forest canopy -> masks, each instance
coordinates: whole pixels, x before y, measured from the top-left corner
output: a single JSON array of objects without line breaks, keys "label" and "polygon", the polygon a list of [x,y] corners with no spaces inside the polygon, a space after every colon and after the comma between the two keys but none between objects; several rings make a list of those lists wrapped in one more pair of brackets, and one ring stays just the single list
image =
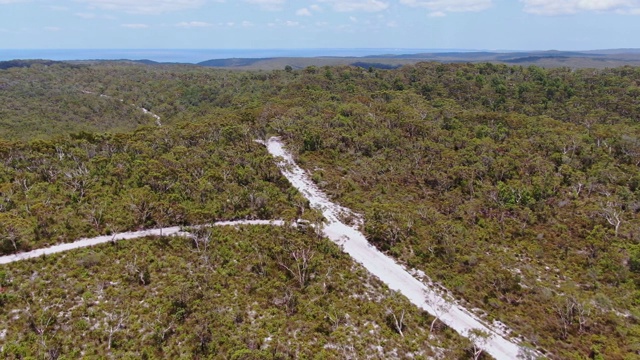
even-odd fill
[{"label": "forest canopy", "polygon": [[[304,200],[279,173],[268,153],[252,140],[280,135],[316,183],[339,203],[364,215],[364,230],[371,243],[412,268],[419,269],[473,307],[484,310],[488,319],[502,321],[524,338],[558,358],[632,358],[640,353],[640,217],[640,68],[627,67],[599,70],[496,65],[422,63],[390,70],[346,66],[247,72],[205,69],[185,66],[152,66],[112,63],[72,66],[53,64],[0,70],[0,137],[0,242],[4,254],[75,239],[79,237],[149,227],[196,224],[220,219],[313,217]],[[161,117],[161,126],[139,108],[146,108]]]}]

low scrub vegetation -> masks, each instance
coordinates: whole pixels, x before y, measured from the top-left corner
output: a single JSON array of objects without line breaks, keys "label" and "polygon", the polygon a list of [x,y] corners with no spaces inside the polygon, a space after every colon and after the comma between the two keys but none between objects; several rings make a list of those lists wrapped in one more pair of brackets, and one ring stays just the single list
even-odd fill
[{"label": "low scrub vegetation", "polygon": [[411,357],[466,358],[473,349],[470,343],[448,329],[439,327],[429,334],[430,315],[417,310],[407,300],[388,290],[340,251],[333,243],[295,229],[263,226],[245,226],[238,228],[212,228],[196,232],[194,238],[151,238],[125,241],[12,264],[1,268],[0,353],[4,359],[41,358],[207,358],[258,359],[311,358],[322,359],[345,358],[400,358]]}]

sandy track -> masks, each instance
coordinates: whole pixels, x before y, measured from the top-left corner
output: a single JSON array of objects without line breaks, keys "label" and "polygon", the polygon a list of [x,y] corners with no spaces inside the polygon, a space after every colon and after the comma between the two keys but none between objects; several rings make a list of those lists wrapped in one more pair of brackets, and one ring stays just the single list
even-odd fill
[{"label": "sandy track", "polygon": [[[363,234],[354,227],[342,222],[340,214],[350,214],[350,210],[332,202],[310,179],[306,172],[295,163],[292,157],[285,149],[279,138],[271,138],[266,143],[258,141],[266,146],[270,154],[277,159],[277,164],[283,174],[309,201],[311,206],[321,210],[328,223],[323,230],[324,234],[334,242],[341,246],[344,251],[382,281],[390,288],[399,292],[408,298],[413,304],[435,316],[439,316],[440,320],[463,336],[472,337],[470,332],[475,329],[480,330],[490,336],[476,339],[476,345],[497,359],[515,359],[524,355],[524,350],[517,343],[506,338],[498,331],[484,324],[478,317],[459,305],[444,298],[440,293],[435,291],[413,276],[403,267],[390,257],[379,251],[368,242]],[[534,358],[542,355],[534,352]]]},{"label": "sandy track", "polygon": [[[126,232],[110,235],[81,239],[71,243],[67,243],[17,254],[2,256],[0,258],[0,264],[7,264],[19,261],[62,252],[120,240],[132,239],[150,236],[188,236],[189,233],[181,231],[181,227],[170,227],[153,229],[131,232]],[[223,221],[203,226],[229,226],[252,225],[261,225],[282,226],[286,223],[280,220],[241,220],[239,221]]]},{"label": "sandy track", "polygon": [[[490,335],[477,341],[477,345],[498,360],[519,358],[524,353],[517,343],[506,338],[497,331],[486,325],[476,316],[456,303],[451,302],[416,278],[390,257],[379,251],[368,242],[363,234],[353,226],[347,225],[340,220],[342,214],[353,214],[350,210],[332,202],[310,179],[306,172],[297,166],[278,138],[272,138],[264,144],[271,155],[278,159],[277,164],[283,174],[309,201],[311,206],[321,210],[328,223],[323,229],[324,234],[370,272],[381,280],[391,289],[397,291],[407,297],[413,304],[435,316],[439,316],[440,320],[462,335],[468,337],[473,329],[482,331]],[[73,242],[27,252],[0,257],[0,264],[7,264],[23,260],[119,240],[132,239],[148,236],[190,236],[179,227],[167,227],[84,239]],[[201,226],[223,226],[262,225],[283,226],[286,222],[279,220],[244,220],[240,221],[225,221]],[[542,354],[533,353],[536,358]]]}]

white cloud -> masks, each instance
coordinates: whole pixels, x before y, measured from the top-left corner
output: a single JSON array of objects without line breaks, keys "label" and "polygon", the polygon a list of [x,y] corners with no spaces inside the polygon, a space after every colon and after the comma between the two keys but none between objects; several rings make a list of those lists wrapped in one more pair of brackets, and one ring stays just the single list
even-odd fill
[{"label": "white cloud", "polygon": [[255,25],[252,22],[248,21],[244,20],[246,21],[242,21],[241,26],[246,28],[247,27],[252,27]]},{"label": "white cloud", "polygon": [[243,0],[246,2],[255,5],[257,5],[266,10],[274,11],[281,10],[286,0]]},{"label": "white cloud", "polygon": [[74,15],[81,18],[89,20],[90,19],[104,19],[113,20],[116,18],[112,16],[104,14],[101,15],[93,13],[75,13]]},{"label": "white cloud", "polygon": [[330,4],[335,11],[342,12],[362,11],[367,12],[376,12],[384,10],[388,8],[388,3],[378,0],[351,0],[347,1],[339,0],[318,0],[321,2]]},{"label": "white cloud", "polygon": [[301,26],[300,22],[291,20],[286,20],[276,19],[275,21],[267,23],[267,26],[273,28],[294,27],[301,27]]},{"label": "white cloud", "polygon": [[446,13],[455,12],[477,12],[485,10],[489,8],[493,5],[493,0],[400,0],[400,3],[412,7],[418,7],[425,8],[430,11],[429,17],[439,17],[446,16]]},{"label": "white cloud", "polygon": [[313,4],[307,7],[303,8],[302,8],[296,11],[296,15],[301,16],[312,16],[314,12],[315,13],[322,12],[322,7],[316,4]]},{"label": "white cloud", "polygon": [[87,4],[92,8],[97,8],[106,10],[121,11],[129,13],[150,14],[156,14],[196,8],[200,6],[204,3],[204,0],[75,0]]},{"label": "white cloud", "polygon": [[133,29],[144,29],[149,28],[149,25],[143,24],[121,24],[122,27]]},{"label": "white cloud", "polygon": [[93,13],[75,13],[74,15],[84,19],[93,19],[97,17],[97,15]]},{"label": "white cloud", "polygon": [[176,24],[177,27],[188,28],[195,28],[210,27],[214,25],[206,22],[198,21],[191,21],[189,22],[181,22]]},{"label": "white cloud", "polygon": [[524,5],[524,11],[528,13],[540,15],[560,15],[573,14],[586,11],[603,12],[611,12],[623,14],[640,14],[640,0],[521,0]]}]

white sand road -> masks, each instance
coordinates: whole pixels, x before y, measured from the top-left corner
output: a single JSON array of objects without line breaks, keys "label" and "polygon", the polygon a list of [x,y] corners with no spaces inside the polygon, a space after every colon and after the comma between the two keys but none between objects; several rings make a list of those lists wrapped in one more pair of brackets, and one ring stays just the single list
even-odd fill
[{"label": "white sand road", "polygon": [[283,174],[310,202],[311,206],[321,210],[328,223],[323,229],[324,235],[341,246],[344,251],[382,281],[390,288],[397,291],[405,296],[415,305],[433,315],[439,315],[440,320],[463,336],[470,337],[470,330],[477,329],[490,335],[486,338],[477,338],[475,344],[498,360],[528,357],[538,358],[542,355],[519,346],[516,341],[512,341],[502,336],[500,332],[483,323],[479,318],[457,304],[446,299],[439,293],[430,288],[414,277],[404,268],[388,256],[379,251],[369,243],[361,232],[354,227],[343,223],[340,219],[340,213],[350,214],[349,210],[332,202],[328,198],[310,179],[306,172],[295,163],[292,157],[285,149],[279,138],[272,137],[266,142],[258,141],[266,146],[271,155],[277,159],[278,166]]},{"label": "white sand road", "polygon": [[[155,119],[156,121],[156,125],[158,126],[162,126],[161,119],[162,118],[158,115],[143,107],[140,107],[134,104],[131,104],[131,105],[140,109],[145,114],[149,115]],[[95,95],[97,93],[90,91],[84,90],[80,90],[82,93],[87,94],[91,94]],[[112,97],[104,94],[100,94],[99,96],[105,98],[114,98]],[[119,99],[120,102],[124,102],[124,99]]]},{"label": "white sand road", "polygon": [[[133,232],[127,232],[91,238],[81,239],[74,242],[57,245],[51,247],[33,250],[33,251],[3,256],[0,257],[0,264],[7,264],[19,261],[76,249],[120,240],[133,239],[148,236],[188,236],[190,233],[183,232],[179,226],[171,227],[152,229]],[[223,221],[203,226],[229,226],[252,225],[260,225],[283,226],[286,222],[279,220],[240,220],[238,221]]]},{"label": "white sand road", "polygon": [[[480,338],[475,344],[498,360],[508,359],[544,357],[539,353],[523,348],[516,341],[508,339],[502,335],[503,331],[499,331],[485,324],[476,316],[459,305],[446,299],[438,292],[432,289],[409,273],[406,269],[371,245],[357,228],[343,223],[340,215],[355,215],[350,210],[332,202],[310,179],[306,172],[295,163],[292,157],[285,149],[279,138],[272,137],[266,142],[258,141],[267,147],[270,154],[275,158],[282,173],[309,201],[311,206],[321,210],[328,223],[323,228],[324,235],[337,244],[350,256],[383,282],[391,289],[397,291],[407,297],[413,304],[439,318],[445,324],[464,336],[470,337],[470,331],[477,329],[490,335],[485,338]],[[190,236],[178,226],[131,232],[127,232],[78,240],[72,243],[62,244],[42,249],[0,257],[0,265],[90,246],[121,240],[139,238],[147,236]],[[286,223],[281,220],[242,220],[238,221],[226,221],[200,226],[224,226],[261,225],[282,226]]]}]

